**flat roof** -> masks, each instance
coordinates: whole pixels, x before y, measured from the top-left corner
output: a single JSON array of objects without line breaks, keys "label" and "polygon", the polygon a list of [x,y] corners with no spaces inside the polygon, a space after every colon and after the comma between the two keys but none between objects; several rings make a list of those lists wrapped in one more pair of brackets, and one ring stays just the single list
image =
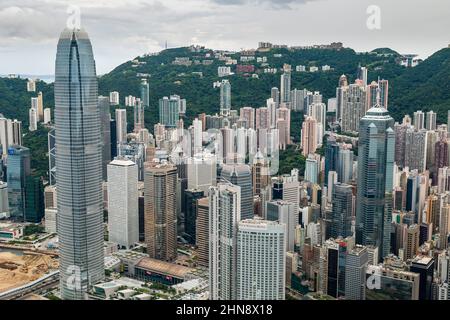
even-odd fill
[{"label": "flat roof", "polygon": [[165,275],[173,276],[182,279],[184,279],[187,274],[192,273],[194,269],[179,265],[172,263],[159,260],[150,258],[144,258],[135,266],[143,269]]}]

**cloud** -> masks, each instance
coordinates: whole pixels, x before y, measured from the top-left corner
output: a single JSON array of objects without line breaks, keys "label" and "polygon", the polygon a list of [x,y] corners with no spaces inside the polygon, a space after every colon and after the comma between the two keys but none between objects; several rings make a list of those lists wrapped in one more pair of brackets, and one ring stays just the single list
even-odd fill
[{"label": "cloud", "polygon": [[211,1],[220,5],[251,5],[256,6],[265,5],[275,9],[293,9],[292,5],[300,4],[304,4],[308,2],[318,1],[320,0],[213,0]]}]

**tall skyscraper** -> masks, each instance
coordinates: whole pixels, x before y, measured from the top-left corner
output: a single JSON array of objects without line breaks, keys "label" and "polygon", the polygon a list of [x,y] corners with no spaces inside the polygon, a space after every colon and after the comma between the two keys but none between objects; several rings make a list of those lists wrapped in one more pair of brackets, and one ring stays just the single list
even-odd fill
[{"label": "tall skyscraper", "polygon": [[139,240],[138,191],[138,169],[136,164],[130,160],[122,158],[117,158],[108,165],[108,219],[109,241],[117,244],[122,248],[128,249],[134,246]]},{"label": "tall skyscraper", "polygon": [[145,108],[148,109],[150,105],[149,99],[150,101],[149,94],[149,84],[147,80],[148,79],[142,79],[141,82],[140,86],[141,94],[141,101],[145,110]]},{"label": "tall skyscraper", "polygon": [[244,220],[239,222],[238,226],[236,247],[237,255],[237,263],[236,300],[284,300],[285,296],[285,277],[286,259],[285,254],[286,250],[285,245],[285,225],[281,223],[258,220]]},{"label": "tall skyscraper", "polygon": [[176,128],[179,117],[182,102],[185,103],[185,100],[180,98],[180,96],[176,95],[172,95],[169,97],[164,97],[159,100],[159,122],[163,125],[170,128]]},{"label": "tall skyscraper", "polygon": [[231,85],[229,81],[227,80],[222,80],[221,84],[220,85],[220,115],[226,117],[230,116],[231,106]]},{"label": "tall skyscraper", "polygon": [[26,222],[37,223],[41,223],[43,217],[45,212],[44,193],[44,189],[42,179],[41,177],[33,176],[26,176],[25,187],[25,210],[24,219]]},{"label": "tall skyscraper", "polygon": [[111,160],[111,128],[110,123],[111,119],[109,98],[101,96],[98,98],[98,102],[100,113],[101,126],[102,138],[102,176],[103,180],[107,180],[107,166]]},{"label": "tall skyscraper", "polygon": [[60,285],[62,299],[86,299],[89,287],[104,278],[102,176],[102,148],[100,118],[100,112],[98,106],[98,88],[95,63],[90,41],[86,32],[78,29],[65,29],[61,34],[58,44],[56,60],[55,83],[56,170],[58,197],[58,227],[60,263]]},{"label": "tall skyscraper", "polygon": [[240,118],[245,120],[247,124],[247,127],[245,128],[249,129],[250,128],[255,129],[255,109],[251,107],[244,107],[240,109]]},{"label": "tall skyscraper", "polygon": [[340,237],[345,238],[353,235],[351,229],[352,225],[353,203],[353,199],[352,186],[345,184],[338,183],[333,186],[332,201],[332,211],[331,232],[330,234],[332,238],[336,238]]},{"label": "tall skyscraper", "polygon": [[392,193],[393,187],[393,178],[395,135],[393,130],[394,124],[394,120],[389,114],[387,110],[383,108],[376,107],[369,110],[365,116],[360,121],[358,157],[358,185],[357,200],[356,223],[356,237],[357,243],[365,245],[373,245],[380,248],[380,259],[389,254],[390,246],[390,240],[391,214],[388,209],[392,206],[388,204],[389,198],[385,194]]},{"label": "tall skyscraper", "polygon": [[176,194],[177,180],[177,168],[169,164],[157,164],[159,165],[147,166],[145,173],[145,237],[147,245],[147,252],[151,258],[168,261],[173,261],[177,255],[177,198]]},{"label": "tall skyscraper", "polygon": [[281,224],[285,224],[285,236],[284,234],[285,242],[285,251],[294,251],[295,235],[295,229],[299,221],[298,211],[296,211],[296,205],[293,203],[281,200],[274,200],[266,203],[267,207],[266,219],[269,221],[275,221]]},{"label": "tall skyscraper", "polygon": [[420,173],[424,171],[426,167],[426,160],[427,132],[424,128],[418,131],[412,128],[408,128],[406,132],[405,143],[405,167],[407,167],[411,170],[418,170]]},{"label": "tall skyscraper", "polygon": [[360,81],[347,87],[343,88],[342,97],[343,104],[342,105],[342,118],[341,125],[342,131],[347,132],[358,132],[359,130],[360,119],[365,115],[367,108],[366,98],[367,98],[366,92],[366,88]]},{"label": "tall skyscraper", "polygon": [[116,128],[116,132],[117,144],[122,144],[127,142],[127,114],[126,109],[116,109],[115,112]]},{"label": "tall skyscraper", "polygon": [[252,177],[251,170],[249,166],[244,164],[232,164],[230,165],[224,165],[222,169],[221,176],[221,181],[231,183],[240,187],[240,211],[241,219],[252,219],[254,215],[253,212],[253,196]]},{"label": "tall skyscraper", "polygon": [[37,129],[38,117],[37,113],[37,109],[33,108],[30,108],[29,111],[29,131],[36,131]]},{"label": "tall skyscraper", "polygon": [[226,183],[220,183],[215,187],[211,187],[209,191],[209,285],[210,299],[215,300],[227,300],[236,299],[237,293],[237,231],[238,222],[241,220],[241,201],[240,197],[241,191],[241,187]]},{"label": "tall skyscraper", "polygon": [[281,76],[281,94],[280,99],[281,97],[281,103],[290,103],[291,101],[291,74],[290,70],[284,72]]},{"label": "tall skyscraper", "polygon": [[197,214],[196,223],[196,239],[195,241],[197,248],[198,264],[204,267],[208,267],[209,263],[209,201],[207,197],[196,200],[196,205]]},{"label": "tall skyscraper", "polygon": [[27,177],[31,175],[30,162],[30,150],[25,147],[17,146],[13,145],[8,148],[8,160],[7,173],[8,191],[9,205],[11,218],[19,221],[23,221],[25,217],[25,186]]},{"label": "tall skyscraper", "polygon": [[43,96],[42,92],[39,92],[38,95],[37,113],[37,118],[39,122],[42,122],[44,119],[44,111]]}]

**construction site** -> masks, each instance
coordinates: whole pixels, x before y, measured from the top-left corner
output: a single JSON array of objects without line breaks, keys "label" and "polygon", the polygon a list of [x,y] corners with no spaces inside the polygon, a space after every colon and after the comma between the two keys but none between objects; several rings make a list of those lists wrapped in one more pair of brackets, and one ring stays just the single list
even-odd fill
[{"label": "construction site", "polygon": [[0,293],[1,293],[10,289],[16,288],[38,279],[50,271],[57,270],[59,266],[58,261],[53,256],[34,252],[24,251],[19,254],[7,251],[0,251]]}]

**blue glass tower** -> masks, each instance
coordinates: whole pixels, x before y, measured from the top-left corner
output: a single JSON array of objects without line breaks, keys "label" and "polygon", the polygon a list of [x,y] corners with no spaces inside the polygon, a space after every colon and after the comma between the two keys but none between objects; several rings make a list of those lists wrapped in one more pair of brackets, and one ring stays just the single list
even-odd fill
[{"label": "blue glass tower", "polygon": [[55,120],[56,176],[58,195],[57,199],[58,219],[58,230],[60,253],[60,286],[62,299],[87,299],[87,293],[92,284],[104,279],[102,177],[102,142],[100,112],[98,104],[98,87],[95,64],[91,44],[86,31],[77,29],[65,29],[61,34],[57,47],[55,78]]}]

